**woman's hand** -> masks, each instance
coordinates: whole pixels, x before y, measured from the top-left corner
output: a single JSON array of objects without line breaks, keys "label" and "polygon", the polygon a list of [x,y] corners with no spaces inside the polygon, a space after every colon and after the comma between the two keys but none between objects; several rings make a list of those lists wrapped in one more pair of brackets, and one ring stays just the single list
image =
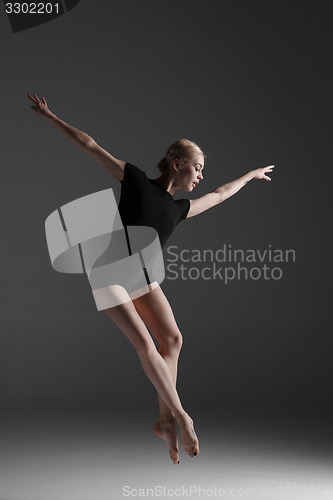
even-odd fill
[{"label": "woman's hand", "polygon": [[38,115],[43,117],[44,118],[48,118],[52,116],[53,116],[53,114],[49,109],[47,105],[46,101],[44,97],[42,97],[42,101],[40,101],[40,100],[36,94],[35,93],[33,98],[28,92],[27,95],[32,102],[35,104],[30,107],[38,114]]},{"label": "woman's hand", "polygon": [[256,179],[264,179],[268,181],[271,181],[271,178],[266,175],[264,175],[268,172],[272,172],[275,165],[272,165],[260,168],[259,168],[253,171],[253,178]]}]

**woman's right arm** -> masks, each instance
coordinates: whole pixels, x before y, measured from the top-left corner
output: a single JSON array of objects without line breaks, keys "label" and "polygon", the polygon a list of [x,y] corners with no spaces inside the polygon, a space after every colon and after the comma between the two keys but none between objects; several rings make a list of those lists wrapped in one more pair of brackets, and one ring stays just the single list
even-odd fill
[{"label": "woman's right arm", "polygon": [[35,93],[34,96],[27,94],[28,98],[35,103],[31,107],[38,115],[46,119],[66,137],[77,146],[92,157],[96,161],[111,175],[118,180],[123,180],[124,174],[125,161],[118,160],[97,144],[93,138],[87,134],[66,123],[51,112],[47,105],[46,101],[43,96],[41,102]]}]

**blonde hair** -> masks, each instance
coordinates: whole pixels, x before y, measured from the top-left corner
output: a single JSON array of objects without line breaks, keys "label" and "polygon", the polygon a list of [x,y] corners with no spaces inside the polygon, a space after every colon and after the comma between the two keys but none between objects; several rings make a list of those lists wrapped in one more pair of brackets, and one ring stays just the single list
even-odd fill
[{"label": "blonde hair", "polygon": [[168,149],[165,156],[160,161],[156,167],[162,172],[166,170],[173,162],[176,158],[180,160],[181,163],[188,164],[193,159],[194,155],[199,153],[206,157],[200,147],[195,143],[187,139],[181,139],[171,145]]}]

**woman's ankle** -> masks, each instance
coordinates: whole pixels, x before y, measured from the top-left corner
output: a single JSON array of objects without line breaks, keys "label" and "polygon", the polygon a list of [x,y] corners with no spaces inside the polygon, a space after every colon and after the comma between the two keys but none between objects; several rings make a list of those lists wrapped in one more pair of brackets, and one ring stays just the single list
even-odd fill
[{"label": "woman's ankle", "polygon": [[189,416],[185,410],[180,410],[182,411],[175,411],[174,414],[176,420],[179,425],[181,425],[185,423],[185,422],[189,417]]},{"label": "woman's ankle", "polygon": [[158,421],[161,422],[174,422],[175,417],[173,413],[163,413],[159,415],[159,417]]}]

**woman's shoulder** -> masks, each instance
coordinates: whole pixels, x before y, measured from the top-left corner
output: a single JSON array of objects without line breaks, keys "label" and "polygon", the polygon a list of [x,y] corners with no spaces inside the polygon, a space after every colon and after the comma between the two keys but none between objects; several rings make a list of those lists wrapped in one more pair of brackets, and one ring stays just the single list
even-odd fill
[{"label": "woman's shoulder", "polygon": [[126,162],[124,168],[124,174],[123,178],[120,182],[122,183],[134,179],[146,179],[147,177],[145,172],[135,165],[129,162]]}]

